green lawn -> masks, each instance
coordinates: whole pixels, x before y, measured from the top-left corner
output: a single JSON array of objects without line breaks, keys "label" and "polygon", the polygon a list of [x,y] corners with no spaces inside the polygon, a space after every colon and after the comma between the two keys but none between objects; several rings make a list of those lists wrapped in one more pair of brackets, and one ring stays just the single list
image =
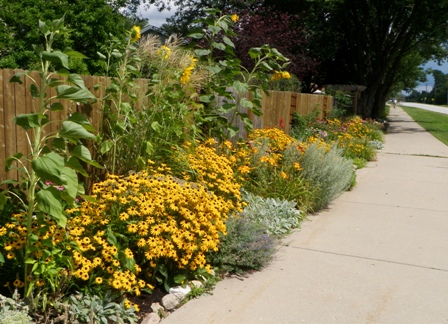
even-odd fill
[{"label": "green lawn", "polygon": [[407,113],[421,126],[427,131],[437,138],[445,144],[448,145],[448,115],[439,113],[416,108],[406,107],[400,107]]}]

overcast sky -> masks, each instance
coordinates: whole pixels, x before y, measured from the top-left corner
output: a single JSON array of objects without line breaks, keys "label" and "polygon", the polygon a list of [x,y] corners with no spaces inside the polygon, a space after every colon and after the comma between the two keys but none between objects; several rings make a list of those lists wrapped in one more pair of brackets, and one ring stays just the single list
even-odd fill
[{"label": "overcast sky", "polygon": [[142,5],[140,8],[140,12],[143,17],[148,19],[148,24],[154,26],[159,27],[166,22],[166,18],[168,18],[172,16],[175,12],[175,8],[174,7],[170,10],[172,11],[165,10],[161,12],[158,11],[156,7],[152,6],[149,10],[145,10]]}]

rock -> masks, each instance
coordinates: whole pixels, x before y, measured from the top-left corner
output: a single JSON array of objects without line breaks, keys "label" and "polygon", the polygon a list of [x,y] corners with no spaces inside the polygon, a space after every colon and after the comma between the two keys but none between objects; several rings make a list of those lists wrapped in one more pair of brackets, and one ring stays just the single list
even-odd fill
[{"label": "rock", "polygon": [[141,323],[142,324],[157,324],[159,323],[161,319],[159,315],[156,313],[149,313],[143,320]]},{"label": "rock", "polygon": [[190,280],[190,285],[194,288],[201,288],[203,287],[203,283],[201,281],[197,280],[192,280],[191,282]]},{"label": "rock", "polygon": [[180,304],[181,300],[180,298],[173,294],[166,294],[162,299],[162,304],[164,308],[168,310],[172,310],[174,309]]},{"label": "rock", "polygon": [[151,308],[153,312],[159,314],[164,312],[164,309],[162,305],[159,304],[161,303],[156,302],[151,304]]},{"label": "rock", "polygon": [[186,287],[179,286],[173,287],[169,289],[169,294],[172,294],[179,298],[182,301],[191,290],[191,287],[187,285]]}]

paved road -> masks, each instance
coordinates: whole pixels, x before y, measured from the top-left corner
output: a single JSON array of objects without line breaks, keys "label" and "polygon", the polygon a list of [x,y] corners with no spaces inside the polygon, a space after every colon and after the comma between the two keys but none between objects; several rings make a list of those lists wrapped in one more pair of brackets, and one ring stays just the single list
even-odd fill
[{"label": "paved road", "polygon": [[425,104],[410,102],[401,102],[398,104],[404,106],[408,107],[412,107],[419,108],[436,112],[442,113],[444,114],[448,114],[448,107],[442,107],[434,105]]},{"label": "paved road", "polygon": [[378,155],[378,160],[358,171],[357,185],[352,191],[344,193],[326,210],[312,216],[295,232],[286,239],[275,260],[265,270],[253,274],[243,280],[234,278],[220,281],[211,296],[203,296],[189,302],[163,320],[161,324],[294,324],[298,323],[325,324],[329,323],[354,324],[409,324],[448,323],[448,147],[439,141],[414,122],[401,108],[391,109],[389,133],[385,136],[385,148]]}]

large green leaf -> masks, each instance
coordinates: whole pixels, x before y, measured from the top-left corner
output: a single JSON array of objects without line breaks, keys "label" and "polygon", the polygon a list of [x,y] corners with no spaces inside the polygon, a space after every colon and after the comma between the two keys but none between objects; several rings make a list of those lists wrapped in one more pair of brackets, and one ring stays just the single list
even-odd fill
[{"label": "large green leaf", "polygon": [[205,56],[210,54],[211,52],[210,50],[206,49],[196,49],[195,52],[196,56]]},{"label": "large green leaf", "polygon": [[63,213],[63,208],[61,200],[61,194],[59,190],[53,187],[48,187],[48,188],[40,190],[36,195],[37,202],[39,210],[50,215],[54,218],[58,225],[62,227],[66,227],[66,217]]},{"label": "large green leaf", "polygon": [[75,199],[78,191],[78,178],[76,172],[72,169],[68,167],[64,167],[61,173],[62,177],[64,180],[66,184],[64,186],[69,196],[73,198],[73,200]]},{"label": "large green leaf", "polygon": [[69,158],[65,163],[66,166],[74,170],[79,173],[85,177],[88,177],[88,174],[84,168],[79,161],[80,160],[76,157],[73,156]]},{"label": "large green leaf", "polygon": [[67,50],[63,52],[68,56],[72,58],[87,59],[88,57],[81,53],[73,50]]},{"label": "large green leaf", "polygon": [[75,157],[76,157],[85,162],[90,162],[92,159],[91,154],[87,147],[86,147],[83,145],[76,145],[70,152],[70,154]]},{"label": "large green leaf", "polygon": [[33,128],[41,127],[47,123],[48,123],[49,119],[47,115],[37,113],[33,113],[31,114],[21,114],[15,117],[14,120],[15,124],[22,127],[25,131],[26,130]]},{"label": "large green leaf", "polygon": [[96,131],[95,127],[93,127],[87,117],[81,113],[77,112],[72,113],[67,120],[72,121],[83,126],[85,129],[91,132],[96,132]]},{"label": "large green leaf", "polygon": [[74,101],[83,103],[87,103],[91,101],[95,101],[97,99],[89,90],[85,88],[81,88],[74,86],[65,85],[61,85],[56,87],[57,94],[57,98],[60,99],[68,99]]},{"label": "large green leaf", "polygon": [[53,103],[49,106],[47,108],[52,111],[61,111],[65,108],[63,106],[60,102],[56,102],[54,103]]},{"label": "large green leaf", "polygon": [[69,69],[68,62],[68,56],[60,51],[56,51],[50,52],[46,51],[42,51],[42,58],[45,60],[57,65],[62,65],[64,68]]},{"label": "large green leaf", "polygon": [[64,180],[61,176],[61,172],[64,166],[64,161],[63,157],[56,153],[50,151],[50,153],[43,155],[32,161],[32,168],[41,179],[45,181],[48,180],[53,182],[57,184],[65,184]]},{"label": "large green leaf", "polygon": [[62,128],[59,134],[63,137],[68,139],[69,140],[74,143],[76,143],[81,139],[95,140],[96,136],[85,129],[84,127],[77,123],[69,120],[62,122]]},{"label": "large green leaf", "polygon": [[19,72],[15,74],[14,74],[9,81],[11,83],[17,82],[17,83],[21,84],[24,82],[21,79],[22,76],[28,74],[28,72]]},{"label": "large green leaf", "polygon": [[77,86],[82,89],[84,89],[86,88],[84,82],[84,81],[80,75],[76,74],[70,74],[67,80],[69,82]]},{"label": "large green leaf", "polygon": [[111,140],[107,140],[103,142],[102,142],[100,146],[100,153],[102,154],[106,153],[112,149],[113,145],[113,141]]},{"label": "large green leaf", "polygon": [[187,36],[195,39],[200,39],[204,38],[204,34],[202,33],[191,33],[193,34],[190,34]]},{"label": "large green leaf", "polygon": [[6,157],[5,164],[5,172],[8,172],[10,169],[13,162],[19,160],[23,157],[23,154],[21,153],[17,153],[13,155],[7,158]]}]

